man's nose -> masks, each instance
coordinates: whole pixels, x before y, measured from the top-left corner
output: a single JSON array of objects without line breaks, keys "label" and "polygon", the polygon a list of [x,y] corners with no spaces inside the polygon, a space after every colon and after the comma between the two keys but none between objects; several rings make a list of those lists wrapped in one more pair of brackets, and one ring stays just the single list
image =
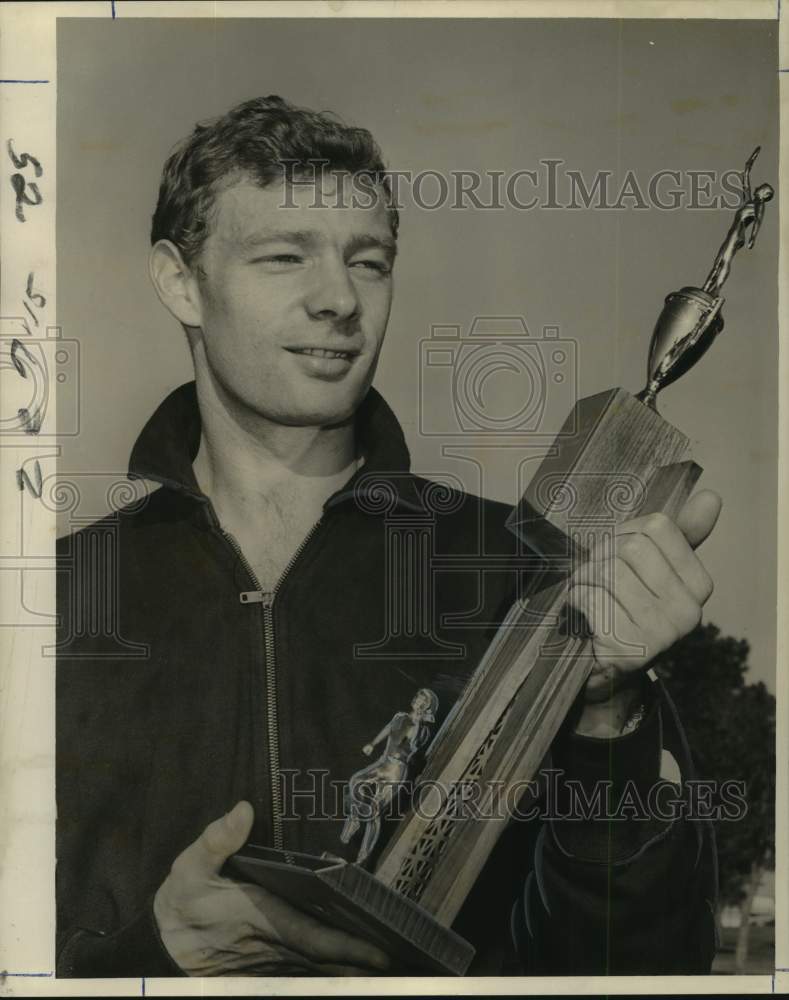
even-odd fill
[{"label": "man's nose", "polygon": [[328,318],[346,320],[355,316],[359,308],[358,295],[345,262],[341,259],[330,259],[321,262],[314,272],[314,281],[309,291],[306,304],[310,315],[319,318]]}]

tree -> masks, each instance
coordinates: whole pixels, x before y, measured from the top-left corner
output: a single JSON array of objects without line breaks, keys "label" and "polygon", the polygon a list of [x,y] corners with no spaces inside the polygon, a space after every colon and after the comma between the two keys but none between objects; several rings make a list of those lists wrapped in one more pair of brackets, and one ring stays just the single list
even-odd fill
[{"label": "tree", "polygon": [[762,682],[746,684],[749,648],[746,640],[721,636],[719,628],[709,622],[697,628],[656,660],[654,666],[677,704],[693,754],[699,777],[718,782],[742,781],[748,812],[735,820],[720,820],[716,824],[721,902],[741,906],[741,920],[736,953],[737,971],[743,971],[748,949],[749,918],[753,900],[766,867],[771,867],[774,853],[775,797],[775,699]]},{"label": "tree", "polygon": [[735,964],[738,972],[745,972],[752,904],[765,870],[772,862],[774,851],[775,797],[775,698],[761,682],[734,691],[729,707],[729,741],[726,765],[731,777],[744,782],[748,813],[740,821],[718,824],[718,839],[721,849],[721,857],[726,866],[726,879],[721,885],[730,902],[740,902],[741,914]]}]

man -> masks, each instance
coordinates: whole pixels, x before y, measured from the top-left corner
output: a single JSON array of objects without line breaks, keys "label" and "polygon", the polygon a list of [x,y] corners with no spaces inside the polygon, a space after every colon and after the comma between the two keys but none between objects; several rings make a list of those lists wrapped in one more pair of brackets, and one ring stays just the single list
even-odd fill
[{"label": "man", "polygon": [[[262,889],[223,877],[222,866],[247,840],[309,853],[340,852],[343,815],[315,818],[315,775],[346,783],[359,766],[358,751],[423,687],[437,694],[441,722],[482,655],[518,586],[517,543],[505,526],[508,507],[459,493],[431,506],[431,484],[410,472],[407,448],[396,418],[371,386],[391,306],[397,225],[379,152],[370,134],[272,97],[248,101],[192,133],[166,162],[152,232],[150,275],[161,302],[187,332],[196,380],[171,394],[146,425],[132,453],[129,474],[162,484],[146,502],[61,541],[61,654],[58,666],[58,919],[60,976],[402,973],[381,949],[305,915]],[[607,973],[708,972],[713,949],[714,864],[710,834],[689,820],[512,822],[455,925],[478,949],[476,972]],[[646,790],[660,777],[661,752],[670,751],[688,778],[690,764],[669,703],[643,672],[653,657],[695,626],[713,585],[693,550],[711,531],[721,506],[715,494],[699,493],[677,519],[638,518],[622,527],[614,559],[594,561],[578,573],[568,596],[593,631],[596,666],[582,702],[553,748],[554,767],[588,787],[600,778]],[[512,557],[512,567],[486,573],[444,573],[436,592],[437,640],[452,652],[436,660],[418,633],[397,658],[368,659],[353,652],[386,636],[388,587],[385,514],[430,512],[435,553]],[[104,583],[97,554],[109,531],[117,586],[117,647],[146,649],[144,658],[103,653],[93,618]],[[618,624],[610,635],[601,623],[612,601]]]}]

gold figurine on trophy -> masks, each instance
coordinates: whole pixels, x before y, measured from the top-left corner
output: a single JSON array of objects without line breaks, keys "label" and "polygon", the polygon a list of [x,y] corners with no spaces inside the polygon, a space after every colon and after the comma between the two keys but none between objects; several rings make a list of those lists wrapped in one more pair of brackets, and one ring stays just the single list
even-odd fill
[{"label": "gold figurine on trophy", "polygon": [[723,328],[721,288],[729,276],[734,255],[744,247],[752,249],[762,223],[766,203],[774,197],[774,190],[769,183],[760,184],[752,193],[749,173],[762,147],[757,147],[748,159],[741,177],[742,201],[702,288],[688,286],[668,295],[654,330],[649,353],[647,385],[637,397],[654,409],[656,395],[662,388],[676,380],[697,362]]}]

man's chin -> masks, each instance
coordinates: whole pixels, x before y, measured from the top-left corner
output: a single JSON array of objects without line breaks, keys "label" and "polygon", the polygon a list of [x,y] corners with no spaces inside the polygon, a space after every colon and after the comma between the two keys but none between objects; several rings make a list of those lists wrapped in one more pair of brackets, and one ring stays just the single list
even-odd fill
[{"label": "man's chin", "polygon": [[284,414],[281,422],[292,426],[331,427],[342,425],[353,419],[354,415],[367,393],[367,387],[354,393],[311,393],[303,397],[294,397],[288,413]]}]

